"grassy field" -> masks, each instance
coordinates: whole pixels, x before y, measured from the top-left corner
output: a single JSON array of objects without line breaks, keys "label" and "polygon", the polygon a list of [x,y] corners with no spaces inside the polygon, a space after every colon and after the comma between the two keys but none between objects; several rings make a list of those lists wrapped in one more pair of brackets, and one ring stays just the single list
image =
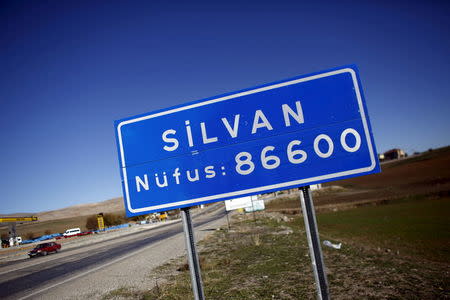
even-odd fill
[{"label": "grassy field", "polygon": [[332,238],[336,237],[340,240],[357,245],[366,245],[373,248],[400,253],[405,256],[450,264],[450,198],[446,197],[440,198],[431,197],[427,198],[423,196],[400,199],[387,204],[374,206],[366,206],[354,209],[337,212],[323,213],[318,215],[318,221],[322,235]]},{"label": "grassy field", "polygon": [[[342,242],[344,246],[339,250],[322,246],[332,299],[450,299],[450,238],[449,234],[450,198],[440,198],[410,197],[376,206],[365,206],[353,209],[318,214],[318,223],[322,241],[327,239],[333,242]],[[211,299],[315,299],[315,288],[302,217],[267,212],[257,214],[257,222],[253,223],[252,215],[241,215],[233,218],[231,231],[224,228],[200,244],[200,258],[206,298]],[[105,299],[192,299],[189,272],[185,259],[172,261],[159,269],[148,278],[160,282],[151,291],[142,291],[120,288],[105,296]]]},{"label": "grassy field", "polygon": [[[450,299],[450,148],[448,147],[405,160],[383,164],[383,173],[334,182],[341,187],[331,188],[331,184],[314,196],[321,239],[344,243],[339,251],[323,246],[324,256],[332,299]],[[302,217],[300,213],[298,193],[283,193],[280,198],[267,204],[265,213],[258,213],[257,224],[252,221],[251,216],[240,215],[233,219],[232,231],[224,229],[215,233],[207,240],[200,243],[200,255],[206,299],[314,299],[316,294]],[[189,273],[184,259],[171,262],[150,275],[149,280],[156,280],[158,284],[150,292],[120,288],[105,296],[105,299],[122,298],[151,299],[183,299],[192,298]]]},{"label": "grassy field", "polygon": [[[233,221],[232,231],[222,230],[200,243],[200,257],[206,299],[315,299],[316,293],[302,218],[296,217],[286,221],[283,217],[277,214],[258,214],[256,225],[250,216]],[[436,299],[450,297],[448,290],[449,282],[448,265],[402,255],[394,251],[388,251],[356,243],[348,244],[344,241],[344,246],[339,250],[324,247],[323,250],[332,299]],[[120,288],[105,296],[104,299],[128,298],[133,299],[192,299],[189,272],[184,259],[174,261],[161,267],[147,279],[160,282],[151,291],[142,291]],[[326,235],[336,233],[322,230]]]}]

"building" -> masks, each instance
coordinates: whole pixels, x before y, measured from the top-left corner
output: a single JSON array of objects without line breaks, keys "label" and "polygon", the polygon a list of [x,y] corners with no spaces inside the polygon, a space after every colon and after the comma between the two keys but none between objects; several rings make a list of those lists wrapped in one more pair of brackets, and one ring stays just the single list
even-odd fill
[{"label": "building", "polygon": [[408,156],[407,155],[402,149],[399,149],[395,148],[397,149],[392,149],[388,151],[386,151],[383,155],[385,160],[391,160],[403,158]]}]

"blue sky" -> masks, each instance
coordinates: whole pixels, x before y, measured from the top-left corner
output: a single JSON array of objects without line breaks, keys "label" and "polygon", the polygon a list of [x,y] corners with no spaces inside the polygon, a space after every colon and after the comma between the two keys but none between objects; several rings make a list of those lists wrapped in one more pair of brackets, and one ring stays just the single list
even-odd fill
[{"label": "blue sky", "polygon": [[82,203],[101,201],[122,195],[113,124],[114,120],[199,99],[299,75],[354,63],[358,64],[378,151],[382,152],[394,147],[400,147],[410,153],[448,145],[450,141],[450,17],[449,1],[291,1],[218,2],[137,1],[3,1],[0,5],[0,160],[3,171],[0,176],[1,203],[0,213],[45,211]]}]

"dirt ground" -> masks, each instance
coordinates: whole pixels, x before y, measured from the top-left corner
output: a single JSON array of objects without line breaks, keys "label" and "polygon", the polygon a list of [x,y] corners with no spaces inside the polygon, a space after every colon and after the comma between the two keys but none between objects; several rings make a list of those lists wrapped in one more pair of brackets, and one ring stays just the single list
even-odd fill
[{"label": "dirt ground", "polygon": [[[350,179],[333,182],[332,185],[338,185],[351,190],[351,194],[341,193],[338,195],[332,195],[328,194],[320,195],[316,198],[316,205],[322,205],[344,201],[348,202],[364,200],[390,200],[407,196],[425,195],[448,196],[450,193],[450,147],[446,147],[414,157],[398,161],[387,162],[381,165],[382,173],[358,177]],[[328,183],[323,186],[329,186],[332,184]]]},{"label": "dirt ground", "polygon": [[[314,205],[318,211],[332,210],[336,208],[349,207],[354,207],[371,204],[382,204],[398,199],[415,196],[438,197],[443,197],[450,196],[450,147],[443,148],[405,159],[386,162],[381,164],[382,171],[380,173],[322,184],[324,188],[313,192],[314,198]],[[281,205],[277,206],[276,201],[269,204],[269,210],[295,214],[300,211],[299,206],[298,192],[294,190],[287,190],[278,195],[278,198],[286,197]]]}]

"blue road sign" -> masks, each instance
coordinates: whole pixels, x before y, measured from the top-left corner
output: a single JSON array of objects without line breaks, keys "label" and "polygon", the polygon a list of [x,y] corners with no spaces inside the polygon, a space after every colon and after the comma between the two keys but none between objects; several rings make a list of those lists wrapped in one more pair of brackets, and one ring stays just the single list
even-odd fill
[{"label": "blue road sign", "polygon": [[126,210],[128,216],[185,207],[255,194],[379,172],[379,164],[357,68],[353,65],[312,74],[189,103],[179,106],[116,121],[116,134]]}]

